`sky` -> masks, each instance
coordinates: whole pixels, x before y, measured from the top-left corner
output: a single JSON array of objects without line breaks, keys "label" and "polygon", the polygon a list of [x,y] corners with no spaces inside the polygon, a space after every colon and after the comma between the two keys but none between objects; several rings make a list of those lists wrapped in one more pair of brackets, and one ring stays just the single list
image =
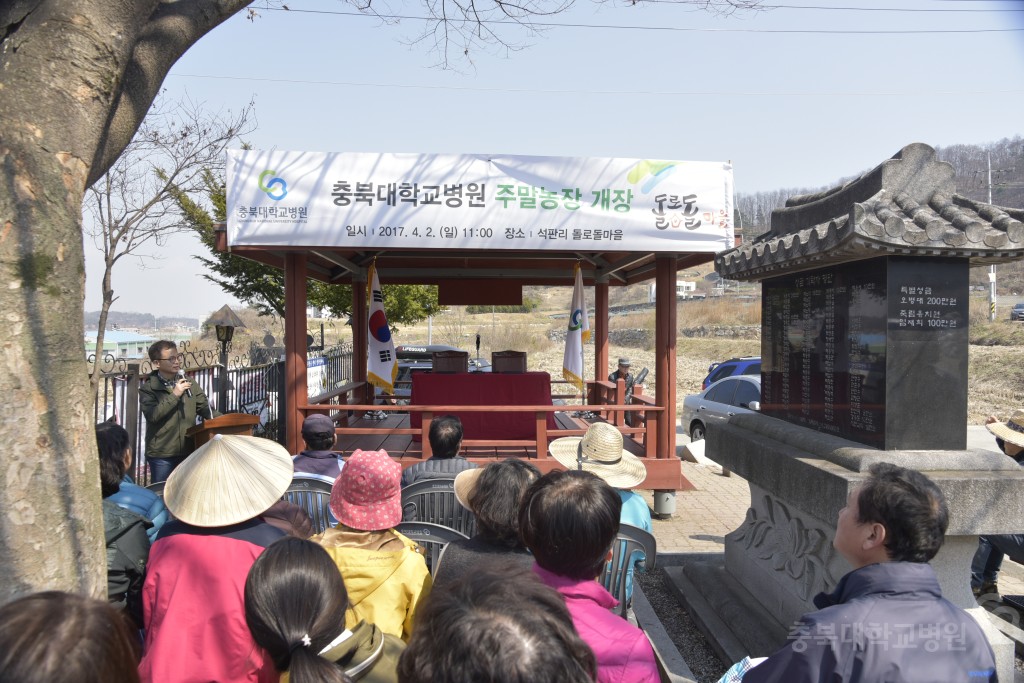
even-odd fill
[{"label": "sky", "polygon": [[[164,83],[167,99],[189,99],[210,111],[228,114],[253,100],[258,127],[245,139],[253,148],[303,151],[449,153],[640,158],[733,162],[736,193],[824,185],[874,167],[911,142],[984,144],[1024,132],[1024,0],[765,0],[762,11],[722,15],[671,2],[620,3],[579,0],[565,12],[542,18],[549,26],[537,35],[513,26],[491,25],[523,49],[485,48],[471,51],[469,62],[455,49],[451,69],[441,69],[431,40],[414,43],[425,23],[412,17],[396,22],[361,15],[342,0],[286,0],[288,11],[259,2],[253,20],[240,13],[206,36],[179,60]],[[202,317],[234,299],[201,278],[201,267],[191,256],[204,250],[194,237],[180,234],[159,250],[160,261],[123,260],[114,270],[115,310]],[[102,259],[87,236],[87,310],[99,309]],[[421,3],[373,4],[383,14],[421,17]],[[171,280],[174,296],[157,295]]]}]

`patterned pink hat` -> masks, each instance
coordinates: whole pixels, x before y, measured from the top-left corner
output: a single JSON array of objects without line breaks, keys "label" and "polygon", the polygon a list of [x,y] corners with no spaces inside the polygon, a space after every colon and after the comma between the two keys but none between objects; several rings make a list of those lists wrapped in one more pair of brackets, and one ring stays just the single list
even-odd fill
[{"label": "patterned pink hat", "polygon": [[344,525],[357,530],[374,531],[389,529],[399,523],[402,518],[401,489],[400,484],[402,468],[385,450],[365,451],[356,449],[352,454],[333,485],[330,501],[330,508],[335,517]]}]

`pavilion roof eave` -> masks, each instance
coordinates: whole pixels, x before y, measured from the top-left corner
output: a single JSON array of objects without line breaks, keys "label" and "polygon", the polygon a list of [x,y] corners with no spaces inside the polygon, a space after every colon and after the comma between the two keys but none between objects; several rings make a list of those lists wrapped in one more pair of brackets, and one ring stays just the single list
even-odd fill
[{"label": "pavilion roof eave", "polygon": [[[584,283],[589,286],[601,281],[613,286],[631,285],[654,278],[659,253],[614,251],[503,251],[466,249],[452,250],[344,250],[332,248],[287,248],[246,246],[230,249],[231,253],[283,270],[286,254],[299,252],[304,254],[309,277],[329,283],[350,284],[354,281],[364,281],[369,264],[376,258],[382,284],[437,284],[443,281],[467,279],[497,279],[517,281],[524,285],[571,286],[574,262],[581,261]],[[713,261],[714,252],[674,252],[678,271]],[[224,232],[219,230],[217,244],[219,251],[228,251]]]}]

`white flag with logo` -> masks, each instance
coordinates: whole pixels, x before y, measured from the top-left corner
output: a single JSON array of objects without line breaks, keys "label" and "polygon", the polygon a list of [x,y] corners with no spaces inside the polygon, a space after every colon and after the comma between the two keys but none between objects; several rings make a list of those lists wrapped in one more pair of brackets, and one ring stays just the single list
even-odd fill
[{"label": "white flag with logo", "polygon": [[367,382],[391,394],[398,371],[393,341],[385,312],[383,295],[374,263],[370,268],[368,283],[369,314],[368,323]]},{"label": "white flag with logo", "polygon": [[581,394],[584,390],[584,380],[583,345],[590,339],[590,328],[584,296],[582,276],[578,262],[574,270],[575,279],[569,318],[563,362],[563,378],[574,385]]}]

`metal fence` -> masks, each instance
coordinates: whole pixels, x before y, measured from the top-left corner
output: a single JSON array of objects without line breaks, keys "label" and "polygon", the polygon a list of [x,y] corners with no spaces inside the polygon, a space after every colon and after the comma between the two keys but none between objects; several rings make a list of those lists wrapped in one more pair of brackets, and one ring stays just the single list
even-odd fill
[{"label": "metal fence", "polygon": [[[179,344],[179,353],[184,356],[182,366],[186,375],[203,389],[213,408],[222,413],[246,413],[259,416],[260,420],[253,434],[284,443],[284,434],[278,419],[285,395],[283,383],[284,375],[283,348],[251,346],[248,353],[229,357],[227,370],[220,364],[218,351],[210,349],[194,349],[188,341]],[[134,458],[132,476],[138,482],[144,483],[149,478],[145,469],[145,420],[139,405],[139,389],[143,380],[155,369],[148,359],[116,358],[108,354],[102,359],[94,413],[96,423],[114,420],[127,430]],[[311,349],[308,353],[308,376],[311,381],[310,396],[337,388],[352,380],[352,349],[349,343],[325,349]],[[220,388],[222,377],[226,384],[222,404]]]}]

